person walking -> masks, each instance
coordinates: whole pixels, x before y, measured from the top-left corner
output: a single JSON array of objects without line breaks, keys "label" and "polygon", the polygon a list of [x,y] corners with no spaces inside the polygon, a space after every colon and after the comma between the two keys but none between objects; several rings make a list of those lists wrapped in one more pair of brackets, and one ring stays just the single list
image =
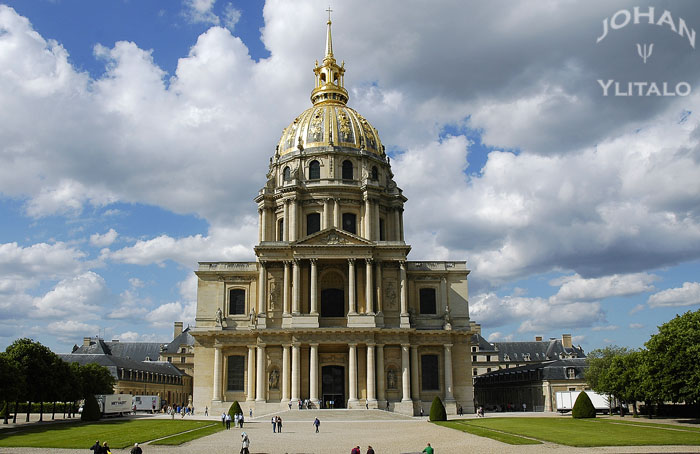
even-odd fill
[{"label": "person walking", "polygon": [[375,452],[371,446],[372,445],[369,445],[366,454],[375,454]]},{"label": "person walking", "polygon": [[112,454],[107,442],[105,441],[103,444],[101,452],[101,454]]},{"label": "person walking", "polygon": [[313,423],[313,424],[315,427],[315,433],[319,433],[320,420],[316,417]]},{"label": "person walking", "polygon": [[350,454],[361,454],[360,448],[359,445],[352,449]]},{"label": "person walking", "polygon": [[252,418],[253,416],[253,411],[251,407],[249,410],[249,417]]},{"label": "person walking", "polygon": [[244,424],[244,416],[241,412],[239,419],[240,428],[243,428]]},{"label": "person walking", "polygon": [[277,416],[277,422],[276,420],[277,426],[277,433],[281,433],[282,431],[282,418],[279,416]]},{"label": "person walking", "polygon": [[94,454],[100,454],[101,450],[100,440],[96,440],[95,444],[89,448],[90,450],[94,452]]},{"label": "person walking", "polygon": [[244,431],[241,435],[242,439],[242,445],[240,453],[243,454],[249,454],[250,440],[248,436]]},{"label": "person walking", "polygon": [[231,426],[231,416],[230,414],[226,414],[225,417],[226,425],[226,429],[229,430],[230,430]]},{"label": "person walking", "polygon": [[427,447],[421,452],[428,454],[434,454],[434,449],[432,448],[430,443],[427,443]]},{"label": "person walking", "polygon": [[273,433],[276,433],[276,429],[277,425],[276,417],[274,415],[271,419],[271,421]]},{"label": "person walking", "polygon": [[139,445],[138,443],[135,443],[133,448],[130,450],[130,454],[142,454],[142,449]]},{"label": "person walking", "polygon": [[205,416],[208,416],[208,406],[205,406]]}]

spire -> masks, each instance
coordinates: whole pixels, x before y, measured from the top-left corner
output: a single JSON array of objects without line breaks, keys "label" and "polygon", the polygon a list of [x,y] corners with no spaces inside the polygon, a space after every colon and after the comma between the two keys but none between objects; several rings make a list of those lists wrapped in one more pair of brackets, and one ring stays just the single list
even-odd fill
[{"label": "spire", "polygon": [[329,7],[326,11],[328,12],[327,31],[325,54],[320,67],[317,60],[313,70],[316,76],[315,87],[311,94],[312,104],[323,103],[347,104],[348,94],[344,86],[344,62],[339,66],[334,58],[332,42],[331,27],[331,15],[332,9]]},{"label": "spire", "polygon": [[329,58],[333,58],[332,40],[331,31],[331,25],[332,23],[331,18],[331,14],[332,10],[329,5],[329,7],[326,11],[328,12],[327,31],[326,48],[326,54],[324,60]]}]

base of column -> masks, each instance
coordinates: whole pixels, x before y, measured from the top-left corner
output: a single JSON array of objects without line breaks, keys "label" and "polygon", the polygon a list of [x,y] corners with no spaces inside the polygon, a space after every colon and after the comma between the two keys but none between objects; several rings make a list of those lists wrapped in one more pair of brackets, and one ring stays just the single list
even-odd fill
[{"label": "base of column", "polygon": [[374,315],[375,323],[376,327],[383,327],[384,325],[384,315],[382,311],[378,312]]},{"label": "base of column", "polygon": [[366,408],[371,409],[377,409],[379,408],[379,404],[377,400],[371,400],[371,399],[366,401]]},{"label": "base of column", "polygon": [[347,404],[347,408],[350,409],[359,409],[364,408],[364,403],[361,403],[359,400],[355,399],[353,400],[348,400]]},{"label": "base of column", "polygon": [[400,328],[409,328],[411,327],[410,322],[410,316],[407,314],[402,314],[400,317]]},{"label": "base of column", "polygon": [[415,416],[414,409],[414,405],[413,401],[410,400],[406,401],[402,401],[393,403],[393,411],[397,413],[411,416]]},{"label": "base of column", "polygon": [[256,326],[254,326],[258,329],[265,329],[267,326],[267,320],[265,314],[261,314],[257,316]]},{"label": "base of column", "polygon": [[284,315],[283,313],[282,324],[282,328],[291,328],[292,324],[292,317],[291,313],[285,313]]},{"label": "base of column", "polygon": [[445,410],[448,415],[456,415],[457,413],[457,404],[455,400],[447,401],[447,399],[444,403]]},{"label": "base of column", "polygon": [[376,327],[375,317],[374,315],[356,314],[348,314],[347,319],[347,327],[366,328],[371,328]]},{"label": "base of column", "polygon": [[[293,328],[319,328],[319,318],[318,314],[314,315],[308,314],[300,314],[298,315],[293,315],[290,321],[287,326]],[[283,320],[283,326],[285,326],[285,320]]]},{"label": "base of column", "polygon": [[383,410],[388,410],[387,407],[387,400],[380,399],[378,400],[377,401],[377,408]]}]

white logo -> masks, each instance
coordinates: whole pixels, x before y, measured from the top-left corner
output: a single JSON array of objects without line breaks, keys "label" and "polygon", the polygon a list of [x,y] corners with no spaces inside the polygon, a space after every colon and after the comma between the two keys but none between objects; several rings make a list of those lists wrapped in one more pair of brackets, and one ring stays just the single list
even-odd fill
[{"label": "white logo", "polygon": [[641,45],[637,42],[637,48],[639,56],[643,59],[644,64],[646,64],[648,58],[651,57],[653,49],[653,43],[649,44],[649,46],[647,49],[647,44]]}]

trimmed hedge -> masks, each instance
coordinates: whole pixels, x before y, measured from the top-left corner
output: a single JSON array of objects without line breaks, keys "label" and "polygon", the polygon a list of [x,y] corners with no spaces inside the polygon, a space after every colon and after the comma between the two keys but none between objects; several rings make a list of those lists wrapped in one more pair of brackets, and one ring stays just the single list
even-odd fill
[{"label": "trimmed hedge", "polygon": [[596,418],[596,412],[595,408],[592,403],[589,396],[585,392],[581,392],[577,398],[572,410],[572,414],[573,418],[579,419],[586,418]]},{"label": "trimmed hedge", "polygon": [[439,397],[436,396],[433,401],[431,405],[430,414],[430,421],[446,421],[447,417],[445,408]]},{"label": "trimmed hedge", "polygon": [[94,395],[91,394],[86,397],[82,413],[81,414],[81,420],[86,421],[95,421],[99,420],[101,416],[101,412],[98,405],[97,401]]},{"label": "trimmed hedge", "polygon": [[239,401],[234,401],[230,407],[228,413],[232,418],[237,414],[243,414],[243,412],[238,402]]}]

